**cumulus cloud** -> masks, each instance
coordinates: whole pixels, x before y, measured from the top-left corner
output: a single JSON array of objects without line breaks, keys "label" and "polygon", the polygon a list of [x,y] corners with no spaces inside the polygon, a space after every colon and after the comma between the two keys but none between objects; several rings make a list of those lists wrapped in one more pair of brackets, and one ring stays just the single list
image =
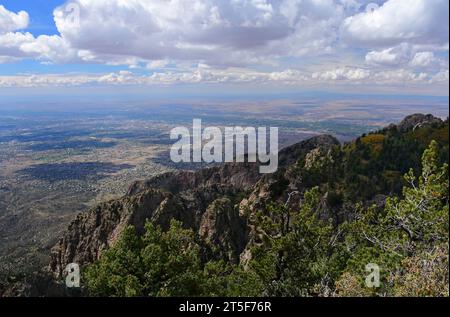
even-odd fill
[{"label": "cumulus cloud", "polygon": [[348,11],[356,9],[341,1],[327,0],[237,0],[230,1],[214,0],[134,0],[130,1],[110,0],[75,0],[68,2],[80,7],[80,24],[74,27],[73,21],[67,18],[66,6],[58,7],[54,13],[56,26],[61,35],[73,48],[90,52],[92,58],[98,60],[107,59],[111,56],[132,56],[144,60],[195,60],[214,65],[233,65],[259,63],[268,57],[290,56],[300,56],[310,53],[323,53],[329,51],[338,36],[337,29]]},{"label": "cumulus cloud", "polygon": [[373,66],[393,68],[398,67],[409,67],[412,69],[429,69],[434,70],[439,69],[448,68],[448,62],[436,56],[434,52],[430,51],[420,51],[421,46],[415,46],[403,43],[401,45],[377,51],[370,51],[365,58],[366,64]]},{"label": "cumulus cloud", "polygon": [[34,38],[32,34],[28,33],[14,32],[14,31],[26,28],[29,22],[29,16],[24,10],[17,13],[9,11],[2,5],[0,5],[0,63],[5,63],[15,61],[20,58],[27,57],[27,53],[20,51],[20,46],[25,43],[32,41]]},{"label": "cumulus cloud", "polygon": [[[97,63],[105,65],[125,65],[129,70],[110,74],[61,76],[55,75],[1,77],[0,86],[79,85],[93,84],[108,85],[139,85],[193,83],[277,83],[292,85],[339,83],[359,84],[418,83],[440,83],[448,80],[448,0],[379,0],[380,7],[368,12],[366,6],[371,0],[159,0],[70,0],[53,11],[58,34],[36,36],[26,31],[29,18],[26,12],[12,12],[0,5],[0,64],[29,58],[48,63]],[[131,72],[135,68],[140,68],[140,75]]]},{"label": "cumulus cloud", "polygon": [[92,74],[60,75],[36,75],[0,76],[0,87],[32,87],[65,86],[102,85],[110,86],[119,85],[131,85],[146,86],[182,84],[238,84],[249,83],[261,85],[271,84],[304,87],[327,84],[378,85],[416,84],[418,83],[427,84],[448,82],[448,70],[437,73],[421,72],[417,73],[410,70],[404,69],[386,71],[382,70],[377,71],[351,67],[327,69],[320,72],[312,72],[289,69],[281,71],[270,72],[254,71],[242,68],[234,68],[222,69],[199,67],[180,72],[168,71],[155,72],[149,75],[139,75],[127,70],[101,75]]},{"label": "cumulus cloud", "polygon": [[9,11],[2,5],[0,5],[0,34],[18,30],[24,29],[28,26],[29,20],[29,16],[27,12],[23,11],[16,13]]},{"label": "cumulus cloud", "polygon": [[427,52],[417,52],[414,56],[411,61],[411,65],[414,67],[418,67],[425,68],[430,67],[444,63],[438,58],[437,58],[433,52],[425,51]]},{"label": "cumulus cloud", "polygon": [[55,22],[60,33],[74,48],[87,51],[101,59],[111,55],[132,56],[145,60],[175,59],[179,60],[200,59],[211,60],[213,54],[217,59],[226,58],[226,51],[243,51],[262,46],[273,40],[286,36],[291,30],[282,22],[276,22],[276,13],[272,5],[264,0],[242,1],[213,1],[195,0],[191,1],[171,0],[136,0],[130,1],[108,0],[78,0],[70,2],[80,6],[80,26],[76,27],[66,18],[64,6],[55,10]]},{"label": "cumulus cloud", "polygon": [[28,32],[15,32],[28,26],[29,20],[29,16],[27,12],[23,11],[16,13],[7,10],[4,6],[0,5],[0,63],[14,62],[24,58],[34,58],[44,60],[49,60],[53,62],[62,62],[74,60],[77,54],[63,38],[57,35],[48,36],[44,35],[36,37],[32,34]]},{"label": "cumulus cloud", "polygon": [[389,48],[379,51],[371,51],[366,55],[365,59],[368,64],[384,66],[397,66],[407,64],[411,60],[412,50],[411,46],[404,43],[395,47]]},{"label": "cumulus cloud", "polygon": [[14,58],[25,57],[30,56],[21,49],[22,45],[26,45],[27,43],[31,43],[35,40],[34,36],[30,33],[10,32],[4,34],[0,34],[0,56],[9,57]]},{"label": "cumulus cloud", "polygon": [[[54,20],[60,35],[41,37],[29,40],[27,45],[15,47],[25,54],[37,55],[42,59],[48,59],[54,62],[80,61],[113,64],[142,61],[150,63],[160,60],[193,61],[206,63],[211,65],[236,66],[271,63],[271,60],[287,56],[299,56],[329,53],[338,36],[338,27],[352,7],[346,1],[322,0],[194,0],[190,1],[176,0],[71,0],[54,10]],[[28,17],[27,12],[13,13],[5,10],[10,17]],[[9,21],[0,16],[0,25],[12,25]],[[68,8],[76,8],[77,19]]]},{"label": "cumulus cloud", "polygon": [[312,74],[312,79],[320,79],[326,81],[347,80],[354,81],[358,81],[366,79],[370,76],[370,71],[365,69],[357,68],[338,68],[322,72],[316,72]]},{"label": "cumulus cloud", "polygon": [[448,22],[449,18],[449,0],[388,0],[380,7],[372,11],[366,11],[347,18],[346,18],[341,27],[342,35],[348,42],[370,47],[379,46],[391,46],[406,42],[414,44],[426,44],[441,45],[448,44],[449,30]]},{"label": "cumulus cloud", "polygon": [[27,55],[34,56],[38,59],[47,60],[58,63],[70,62],[76,60],[78,57],[78,53],[76,50],[72,49],[68,42],[59,36],[55,35],[50,36],[44,35],[26,41],[20,45],[20,50]]}]

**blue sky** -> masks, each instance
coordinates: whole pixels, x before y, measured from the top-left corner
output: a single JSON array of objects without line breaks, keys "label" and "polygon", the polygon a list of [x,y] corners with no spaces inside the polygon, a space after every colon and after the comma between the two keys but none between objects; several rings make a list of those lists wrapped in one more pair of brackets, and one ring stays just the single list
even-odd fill
[{"label": "blue sky", "polygon": [[0,89],[15,91],[38,88],[45,89],[75,87],[81,91],[86,87],[107,87],[126,91],[127,87],[149,90],[158,87],[187,90],[217,89],[259,91],[324,91],[402,94],[448,95],[448,55],[449,41],[448,0],[259,0],[238,0],[231,2],[219,0],[135,0],[131,1],[109,0],[0,0]]},{"label": "blue sky", "polygon": [[53,18],[53,9],[64,4],[66,2],[63,0],[2,0],[0,3],[9,10],[15,12],[19,11],[24,10],[28,13],[30,17],[29,26],[24,30],[30,32],[37,36],[40,35],[46,34],[50,35],[59,33],[55,25]]},{"label": "blue sky", "polygon": [[[29,14],[29,25],[21,31],[32,33],[34,36],[45,35],[58,35],[59,33],[54,21],[53,12],[55,8],[65,4],[66,0],[0,0],[0,5],[2,5],[11,11],[16,12],[23,10]],[[100,64],[92,64],[88,66],[80,64],[57,64],[49,65],[33,59],[28,59],[18,63],[7,63],[0,65],[0,75],[12,75],[20,73],[45,73],[43,74],[83,72],[94,73],[112,71],[118,71],[123,68],[119,66],[115,67],[107,66]]]}]

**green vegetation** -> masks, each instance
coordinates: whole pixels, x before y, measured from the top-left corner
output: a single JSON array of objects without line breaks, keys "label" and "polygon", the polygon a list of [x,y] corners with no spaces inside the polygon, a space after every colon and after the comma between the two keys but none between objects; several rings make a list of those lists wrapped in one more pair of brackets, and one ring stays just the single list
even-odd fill
[{"label": "green vegetation", "polygon": [[103,254],[101,261],[87,268],[85,273],[88,287],[93,295],[132,296],[194,296],[207,295],[214,292],[216,280],[214,275],[217,263],[209,263],[203,266],[200,260],[200,247],[196,242],[192,231],[183,229],[180,222],[172,221],[170,229],[166,232],[162,232],[160,228],[156,228],[148,222],[146,226],[146,234],[140,238],[132,227],[128,227],[116,245]]},{"label": "green vegetation", "polygon": [[378,212],[373,208],[367,210],[361,209],[355,221],[343,225],[346,235],[343,243],[346,249],[350,251],[346,272],[338,282],[337,293],[343,295],[364,295],[368,292],[362,288],[361,278],[364,274],[363,270],[366,263],[377,263],[381,269],[383,283],[380,289],[376,289],[376,294],[392,296],[448,296],[448,248],[449,244],[448,165],[438,163],[438,147],[434,140],[425,152],[422,159],[422,174],[417,180],[412,170],[404,176],[408,186],[404,187],[402,198],[391,197],[387,199],[386,206],[383,212]]},{"label": "green vegetation", "polygon": [[449,145],[448,140],[449,125],[448,120],[441,124],[434,124],[406,132],[399,132],[395,127],[382,130],[369,135],[365,135],[342,147],[336,146],[327,153],[322,153],[320,164],[306,164],[308,157],[301,157],[298,162],[298,174],[307,188],[319,187],[321,192],[334,193],[341,197],[340,201],[353,204],[371,199],[376,195],[381,193],[398,196],[402,194],[402,189],[405,184],[402,176],[412,168],[415,173],[420,173],[421,156],[433,139],[439,145],[438,158],[439,163],[448,162]]},{"label": "green vegetation", "polygon": [[[356,205],[354,219],[337,225],[319,216],[321,196],[318,186],[306,192],[299,210],[290,211],[283,205],[273,204],[266,213],[258,212],[257,221],[262,242],[253,247],[251,260],[240,265],[232,265],[219,261],[203,261],[201,242],[197,241],[194,232],[183,228],[181,223],[173,221],[167,233],[147,222],[145,234],[140,238],[131,227],[127,228],[116,245],[104,253],[98,262],[87,267],[84,274],[86,285],[91,295],[108,296],[448,296],[448,248],[449,244],[448,165],[439,162],[439,145],[434,140],[422,156],[422,171],[420,177],[416,177],[412,168],[405,176],[406,185],[400,199],[395,196],[389,197],[383,210]],[[365,268],[368,263],[376,263],[381,268],[381,284],[379,288],[366,288],[365,283]]]}]

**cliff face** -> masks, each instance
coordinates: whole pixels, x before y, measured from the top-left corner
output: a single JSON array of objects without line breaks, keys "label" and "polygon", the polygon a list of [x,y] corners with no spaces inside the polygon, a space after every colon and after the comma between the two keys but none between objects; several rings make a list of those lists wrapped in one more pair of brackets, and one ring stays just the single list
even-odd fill
[{"label": "cliff face", "polygon": [[289,176],[289,171],[295,164],[297,158],[319,148],[326,149],[339,143],[334,137],[324,135],[313,138],[282,150],[279,155],[280,165],[278,172],[272,175],[260,175],[258,165],[245,163],[226,164],[222,166],[205,169],[196,172],[184,171],[164,174],[146,181],[134,183],[123,198],[101,204],[94,208],[77,216],[52,252],[50,268],[57,276],[61,276],[68,263],[88,264],[99,258],[101,252],[113,244],[127,225],[134,225],[138,232],[142,232],[146,221],[151,221],[164,229],[168,228],[171,219],[180,220],[186,228],[193,229],[204,244],[207,256],[225,259],[237,263],[248,244],[254,241],[254,232],[250,219],[254,211],[268,199],[272,199],[274,188],[280,186],[276,196],[284,198],[291,189],[289,184],[298,181]]},{"label": "cliff face", "polygon": [[[181,221],[185,227],[195,231],[204,248],[204,256],[208,258],[221,258],[231,262],[244,264],[251,258],[250,247],[262,241],[255,222],[255,212],[265,210],[267,202],[276,201],[294,209],[301,203],[302,194],[308,187],[299,170],[315,170],[319,177],[327,176],[323,165],[327,162],[332,165],[341,158],[332,156],[332,149],[340,148],[337,139],[327,135],[321,135],[283,149],[279,154],[279,168],[276,173],[265,175],[259,174],[259,165],[245,163],[227,164],[194,172],[183,171],[170,173],[158,176],[146,181],[134,183],[123,198],[101,204],[94,208],[77,216],[52,252],[51,271],[57,276],[61,276],[65,267],[70,263],[86,264],[97,260],[103,251],[113,245],[127,225],[134,225],[141,234],[147,220],[166,229],[172,218]],[[441,120],[432,116],[414,115],[407,118],[395,128],[399,132],[413,131],[426,125],[442,124]],[[327,181],[324,177],[325,188],[320,217],[341,221],[345,216],[345,207],[331,208],[329,204],[337,199],[329,197]],[[380,191],[370,203],[383,205],[384,199]],[[347,159],[348,167],[354,165],[351,154]],[[353,147],[349,146],[345,152]]]}]

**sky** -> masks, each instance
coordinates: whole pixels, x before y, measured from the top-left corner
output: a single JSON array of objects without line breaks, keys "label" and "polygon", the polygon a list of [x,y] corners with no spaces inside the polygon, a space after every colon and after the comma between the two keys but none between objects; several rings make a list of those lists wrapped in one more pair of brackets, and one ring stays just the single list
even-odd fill
[{"label": "sky", "polygon": [[228,0],[33,0],[0,0],[0,94],[21,94],[35,90],[50,91],[70,89],[81,91],[156,91],[163,89],[188,93],[194,91],[269,92],[322,91],[351,92],[379,94],[411,94],[448,96],[449,74],[449,0]]}]

